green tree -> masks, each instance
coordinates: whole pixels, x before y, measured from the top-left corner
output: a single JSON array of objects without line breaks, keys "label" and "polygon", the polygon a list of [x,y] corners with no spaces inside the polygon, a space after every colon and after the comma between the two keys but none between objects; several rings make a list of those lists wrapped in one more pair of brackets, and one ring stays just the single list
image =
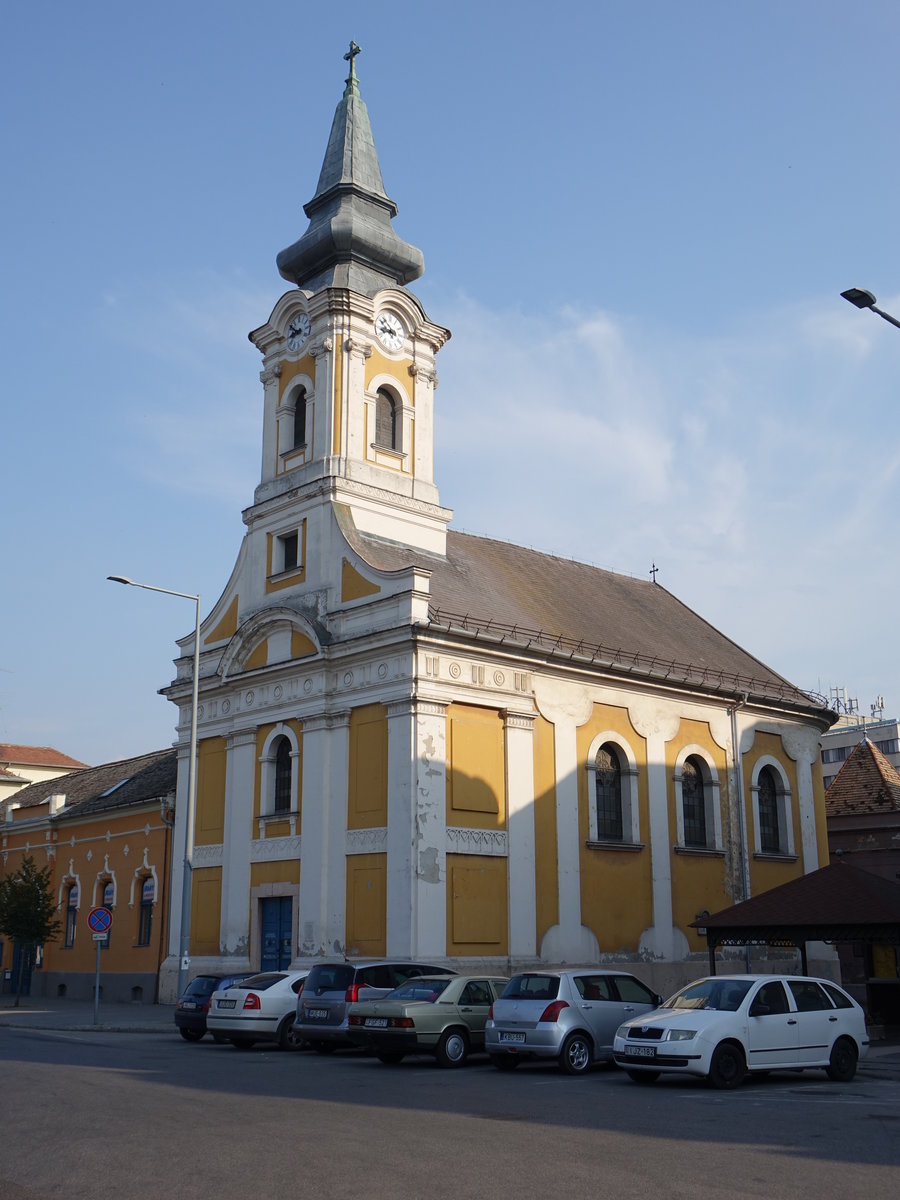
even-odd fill
[{"label": "green tree", "polygon": [[0,933],[17,941],[20,948],[20,962],[15,1006],[19,1005],[23,981],[33,968],[38,946],[56,939],[61,928],[51,890],[51,874],[49,866],[38,869],[30,856],[25,856],[18,870],[0,879]]}]

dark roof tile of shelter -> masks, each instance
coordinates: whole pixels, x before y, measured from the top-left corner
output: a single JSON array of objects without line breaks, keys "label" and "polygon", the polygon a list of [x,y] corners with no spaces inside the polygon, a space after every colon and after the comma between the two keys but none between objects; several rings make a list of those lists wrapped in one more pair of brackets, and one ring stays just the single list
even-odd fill
[{"label": "dark roof tile of shelter", "polygon": [[900,884],[844,863],[834,863],[809,873],[710,916],[699,919],[694,924],[718,930],[795,926],[898,924],[900,920]]}]

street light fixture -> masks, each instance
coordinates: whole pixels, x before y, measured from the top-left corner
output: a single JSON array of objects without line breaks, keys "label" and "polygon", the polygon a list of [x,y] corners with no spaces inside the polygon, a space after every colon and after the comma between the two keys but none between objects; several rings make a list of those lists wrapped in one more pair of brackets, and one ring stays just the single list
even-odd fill
[{"label": "street light fixture", "polygon": [[871,310],[896,327],[900,328],[900,320],[879,308],[876,303],[876,298],[873,293],[865,289],[851,288],[841,293],[842,297],[858,308]]},{"label": "street light fixture", "polygon": [[194,822],[196,802],[197,768],[197,741],[200,623],[200,594],[186,593],[134,581],[126,576],[107,576],[110,581],[195,601],[195,639],[194,643],[188,795],[185,833],[178,983],[178,995],[183,994],[188,984],[191,898],[192,890],[192,864],[194,844]]}]

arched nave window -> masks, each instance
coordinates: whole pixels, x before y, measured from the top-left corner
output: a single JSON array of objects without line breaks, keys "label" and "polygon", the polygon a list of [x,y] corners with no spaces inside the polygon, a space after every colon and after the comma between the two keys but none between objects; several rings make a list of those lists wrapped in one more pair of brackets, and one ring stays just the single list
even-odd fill
[{"label": "arched nave window", "polygon": [[723,852],[718,775],[714,765],[700,747],[689,746],[682,749],[676,761],[674,775],[677,829],[676,846],[685,849]]},{"label": "arched nave window", "polygon": [[259,814],[261,818],[286,815],[299,812],[299,800],[300,745],[295,733],[288,724],[279,724],[267,737],[260,758],[261,769]]},{"label": "arched nave window", "polygon": [[754,844],[757,854],[791,856],[795,855],[791,806],[791,791],[780,765],[773,759],[758,761],[754,770],[752,784],[754,836]]},{"label": "arched nave window", "polygon": [[275,815],[290,812],[291,808],[292,758],[292,745],[286,737],[278,738],[275,759],[273,804],[272,810]]},{"label": "arched nave window", "polygon": [[639,824],[636,763],[630,749],[615,733],[598,734],[590,748],[587,761],[590,841],[639,848]]},{"label": "arched nave window", "polygon": [[682,767],[682,796],[684,827],[684,846],[689,847],[706,847],[708,843],[706,815],[706,805],[702,762],[695,756],[689,756]]}]

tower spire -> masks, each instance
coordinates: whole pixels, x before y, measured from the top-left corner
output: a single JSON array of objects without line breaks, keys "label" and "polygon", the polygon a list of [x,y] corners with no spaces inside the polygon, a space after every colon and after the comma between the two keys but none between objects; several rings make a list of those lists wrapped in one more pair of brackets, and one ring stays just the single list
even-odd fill
[{"label": "tower spire", "polygon": [[311,224],[301,238],[277,255],[277,267],[283,278],[313,292],[329,286],[344,287],[369,295],[387,287],[402,286],[423,274],[424,260],[420,250],[401,239],[390,224],[398,209],[385,191],[366,104],[361,97],[354,62],[361,48],[353,40],[344,58],[351,64],[343,95],[336,109],[316,192],[303,209]]}]

